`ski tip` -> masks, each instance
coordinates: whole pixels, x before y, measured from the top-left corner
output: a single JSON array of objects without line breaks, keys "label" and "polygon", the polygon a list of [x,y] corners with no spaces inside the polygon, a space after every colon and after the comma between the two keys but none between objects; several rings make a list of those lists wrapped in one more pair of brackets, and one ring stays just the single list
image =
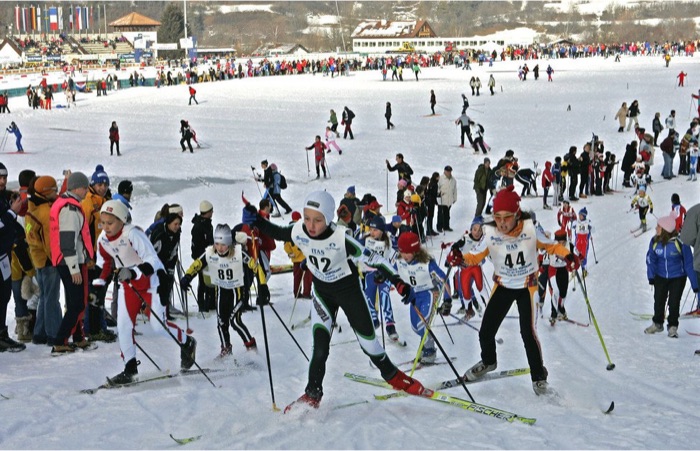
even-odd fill
[{"label": "ski tip", "polygon": [[603,411],[604,414],[608,414],[612,412],[614,410],[615,404],[613,400],[608,408],[608,409]]}]

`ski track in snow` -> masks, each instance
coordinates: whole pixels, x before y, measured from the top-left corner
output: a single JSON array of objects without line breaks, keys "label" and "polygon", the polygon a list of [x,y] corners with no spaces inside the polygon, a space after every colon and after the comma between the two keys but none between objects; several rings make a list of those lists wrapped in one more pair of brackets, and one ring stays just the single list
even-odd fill
[{"label": "ski track in snow", "polygon": [[[247,351],[232,332],[233,356],[243,367],[215,359],[220,347],[214,317],[188,319],[198,341],[197,361],[202,367],[231,369],[230,373],[210,373],[216,389],[201,375],[173,378],[118,390],[102,390],[91,396],[78,391],[99,385],[122,369],[118,343],[101,343],[98,350],[51,358],[48,347],[29,345],[24,353],[0,353],[0,392],[9,399],[0,401],[4,413],[0,439],[1,448],[176,448],[168,433],[180,438],[203,435],[191,448],[299,449],[394,448],[463,449],[467,448],[568,449],[630,448],[692,449],[699,419],[691,390],[700,384],[696,338],[683,333],[676,339],[642,333],[647,322],[636,321],[628,312],[652,312],[653,299],[646,278],[644,258],[652,233],[633,239],[628,231],[639,223],[636,213],[628,213],[630,198],[619,173],[616,186],[625,193],[586,199],[573,207],[586,206],[595,229],[594,244],[599,264],[590,252],[587,282],[589,299],[616,370],[606,371],[607,362],[593,323],[588,329],[560,322],[553,327],[548,324],[549,297],[537,328],[551,385],[560,396],[553,398],[535,397],[527,375],[467,386],[477,402],[538,419],[535,425],[512,424],[413,397],[376,401],[372,395],[385,390],[349,381],[341,376],[347,371],[379,377],[356,343],[331,347],[321,407],[316,411],[273,412],[259,310],[243,317],[258,342],[258,351]],[[620,161],[633,132],[618,133],[614,116],[622,101],[640,100],[640,125],[650,130],[654,112],[660,112],[662,121],[675,108],[679,130],[684,131],[689,121],[689,99],[698,84],[676,89],[676,74],[681,70],[689,73],[688,81],[700,79],[696,61],[676,56],[667,70],[660,58],[623,58],[620,64],[611,59],[527,61],[529,67],[553,65],[555,82],[516,79],[518,62],[496,63],[493,68],[473,66],[473,71],[433,68],[423,69],[421,81],[381,82],[380,72],[363,72],[335,79],[309,75],[237,80],[197,85],[199,106],[187,106],[187,87],[137,88],[108,93],[107,97],[79,94],[76,109],[32,112],[22,98],[10,99],[11,117],[22,130],[27,155],[0,155],[10,174],[9,187],[16,186],[17,173],[26,167],[61,179],[61,169],[81,170],[90,176],[97,164],[104,164],[114,189],[124,177],[135,181],[133,221],[145,229],[163,203],[181,203],[185,211],[181,246],[185,266],[190,265],[190,220],[204,198],[215,205],[214,222],[239,223],[242,191],[254,203],[260,197],[250,169],[264,159],[277,164],[290,183],[283,197],[296,209],[308,191],[327,188],[338,201],[348,185],[355,185],[358,197],[372,191],[389,212],[395,195],[396,173],[386,173],[383,162],[401,151],[419,179],[451,163],[460,193],[452,214],[454,230],[428,244],[435,259],[440,255],[440,241],[455,241],[470,224],[474,209],[473,174],[482,156],[457,147],[460,132],[453,122],[461,111],[461,92],[469,93],[468,78],[477,74],[485,84],[491,70],[497,80],[496,96],[469,97],[472,117],[484,126],[493,164],[511,147],[524,167],[551,161],[574,144],[580,150],[595,132]],[[266,315],[276,407],[283,409],[303,392],[308,364],[269,308]],[[340,115],[347,104],[356,113],[354,141],[338,139],[344,155],[327,154],[332,179],[308,183],[305,148],[323,133],[331,107]],[[433,329],[461,373],[479,359],[478,335],[467,327],[449,327],[457,345],[452,345],[443,326]],[[147,325],[139,323],[137,340],[163,369],[179,370],[179,351],[169,337],[156,336]],[[527,366],[516,319],[505,319],[498,334],[505,342],[498,346],[498,370]],[[677,191],[688,209],[698,197],[698,187],[681,177],[652,187],[651,194],[658,217],[670,210],[670,195]],[[413,359],[420,339],[411,332],[407,310],[394,293],[393,305],[399,334],[408,347],[386,346],[394,362]],[[292,273],[274,275],[270,282],[274,306],[284,321],[290,318]],[[205,148],[182,154],[179,145],[179,118],[189,120]],[[578,281],[574,292],[570,284],[566,305],[570,318],[586,323],[588,312]],[[555,230],[557,210],[543,211],[541,198],[524,198],[522,208],[535,210],[546,230]],[[415,375],[427,385],[455,376],[447,365],[423,369]],[[109,157],[108,127],[114,119],[120,127],[122,157]],[[341,313],[333,342],[347,341],[355,336]],[[291,332],[311,357],[311,327]],[[440,117],[426,118],[430,89],[435,89]],[[391,100],[396,130],[385,131],[384,102]],[[309,301],[298,300],[293,321],[298,322],[308,314]],[[139,352],[141,374],[156,372],[150,361]],[[658,148],[651,176],[660,180],[662,157]],[[280,242],[271,262],[288,263]],[[14,331],[13,302],[8,306],[8,327]],[[448,393],[468,400],[463,388],[454,387]],[[616,406],[611,415],[602,414],[612,400]],[[335,409],[365,399],[370,403]],[[15,149],[10,138],[4,151]],[[190,295],[189,310],[197,311]],[[308,154],[313,178],[313,155]]]}]

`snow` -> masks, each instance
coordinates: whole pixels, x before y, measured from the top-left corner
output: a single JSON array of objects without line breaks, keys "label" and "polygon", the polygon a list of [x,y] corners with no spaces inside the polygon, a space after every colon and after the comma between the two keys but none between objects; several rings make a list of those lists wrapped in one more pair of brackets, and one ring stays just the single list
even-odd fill
[{"label": "snow", "polygon": [[[428,248],[439,259],[441,241],[453,241],[469,226],[474,209],[473,175],[482,158],[460,148],[455,124],[469,77],[479,75],[484,85],[492,72],[497,82],[496,96],[469,97],[473,117],[484,125],[494,161],[512,148],[524,166],[553,159],[575,144],[580,149],[594,132],[620,160],[633,132],[618,133],[614,116],[622,101],[640,100],[641,125],[650,129],[654,113],[676,110],[680,130],[687,128],[699,76],[695,59],[676,56],[667,69],[660,57],[623,57],[620,63],[605,59],[539,61],[542,75],[549,62],[555,70],[553,82],[516,79],[519,62],[505,62],[467,72],[451,68],[424,68],[418,83],[405,71],[405,82],[382,81],[380,72],[362,72],[339,78],[305,75],[229,81],[196,85],[199,105],[188,106],[186,86],[126,89],[101,97],[78,93],[77,108],[31,111],[23,98],[10,99],[11,116],[23,131],[26,155],[8,154],[14,143],[10,138],[0,159],[8,168],[12,187],[24,167],[61,179],[62,169],[80,170],[90,175],[97,164],[103,164],[114,186],[127,177],[135,183],[133,222],[147,228],[162,203],[181,203],[185,210],[182,243],[184,266],[190,265],[190,220],[204,198],[214,203],[214,222],[238,223],[241,213],[241,191],[256,203],[260,197],[250,170],[265,158],[279,166],[290,184],[283,197],[296,209],[311,190],[326,189],[339,201],[347,186],[356,185],[358,197],[372,191],[385,206],[394,197],[396,174],[386,174],[383,161],[402,151],[418,178],[452,165],[460,194],[452,213],[454,232],[435,238]],[[48,347],[29,344],[26,352],[0,354],[0,404],[4,414],[0,442],[4,449],[70,448],[174,448],[169,432],[178,437],[204,435],[192,448],[289,449],[428,449],[504,448],[513,449],[694,449],[699,415],[689,397],[699,384],[697,340],[684,331],[700,331],[697,320],[681,319],[678,339],[642,333],[649,322],[636,320],[628,312],[652,312],[652,293],[646,279],[644,257],[653,231],[635,239],[629,232],[639,221],[629,210],[630,193],[616,176],[617,194],[577,201],[576,209],[586,206],[596,229],[594,243],[598,265],[589,259],[588,296],[615,369],[606,372],[607,361],[594,327],[539,321],[538,332],[551,386],[561,395],[554,399],[535,396],[527,375],[468,386],[477,402],[537,418],[536,426],[513,424],[414,397],[377,402],[372,395],[387,391],[345,380],[345,371],[380,377],[356,343],[332,345],[324,386],[325,395],[319,411],[284,414],[272,410],[260,311],[243,315],[259,345],[258,352],[247,352],[233,333],[234,357],[241,367],[214,359],[219,349],[215,317],[193,317],[188,321],[198,341],[198,363],[205,368],[231,368],[231,373],[212,373],[215,389],[200,374],[87,395],[78,390],[97,386],[123,369],[118,344],[99,343],[99,350],[52,359]],[[269,307],[265,311],[276,405],[281,408],[296,399],[305,387],[307,362]],[[328,154],[331,180],[308,181],[304,148],[323,132],[331,107],[339,114],[346,105],[356,112],[355,141],[339,139],[344,155]],[[461,373],[480,359],[477,333],[464,326],[450,326],[454,345],[436,318],[435,333]],[[178,371],[179,351],[170,338],[154,336],[149,326],[139,323],[137,340],[161,368]],[[505,319],[498,334],[505,342],[498,347],[499,370],[527,366],[516,319]],[[698,199],[698,186],[681,177],[651,186],[656,216],[670,211],[670,194],[677,192],[688,208]],[[398,333],[409,342],[405,349],[387,343],[387,352],[395,363],[413,358],[420,339],[410,331],[407,308],[393,297]],[[291,274],[273,275],[270,284],[275,309],[286,323],[292,311]],[[178,128],[182,117],[189,120],[206,148],[180,153]],[[580,286],[567,297],[567,311],[573,320],[589,322]],[[525,198],[522,207],[535,210],[547,231],[555,228],[557,211],[543,211],[541,199]],[[448,365],[416,371],[416,377],[428,385],[454,376]],[[122,157],[108,156],[108,128],[114,119],[120,127]],[[352,331],[341,313],[333,344],[353,339]],[[309,326],[292,332],[308,356],[312,352]],[[392,101],[394,130],[385,131],[384,102]],[[436,90],[438,116],[428,118],[430,89]],[[310,301],[299,300],[293,321],[304,319]],[[675,75],[682,70],[689,74],[690,86],[677,89]],[[155,369],[140,351],[141,375],[153,374]],[[694,303],[692,294],[683,296],[682,311],[689,311]],[[652,177],[660,181],[661,159],[658,151]],[[287,263],[280,242],[273,263]],[[8,327],[14,331],[13,302],[8,307]],[[454,396],[469,398],[460,387],[447,390]],[[611,415],[601,413],[613,400],[616,406]],[[369,402],[340,409],[334,408],[359,401]]]},{"label": "snow", "polygon": [[[272,4],[242,4],[238,5],[218,5],[217,8],[220,14],[225,14],[234,13],[257,12],[267,12],[272,13]],[[208,14],[213,13],[211,10]]]}]

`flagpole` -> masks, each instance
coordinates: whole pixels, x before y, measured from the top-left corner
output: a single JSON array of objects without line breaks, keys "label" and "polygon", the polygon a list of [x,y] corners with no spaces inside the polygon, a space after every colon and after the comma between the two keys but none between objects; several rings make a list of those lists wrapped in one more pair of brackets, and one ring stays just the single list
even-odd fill
[{"label": "flagpole", "polygon": [[186,0],[183,0],[184,4],[184,24],[185,44],[185,54],[186,58],[184,58],[188,61],[189,59],[187,41],[188,36],[187,33],[187,11]]}]

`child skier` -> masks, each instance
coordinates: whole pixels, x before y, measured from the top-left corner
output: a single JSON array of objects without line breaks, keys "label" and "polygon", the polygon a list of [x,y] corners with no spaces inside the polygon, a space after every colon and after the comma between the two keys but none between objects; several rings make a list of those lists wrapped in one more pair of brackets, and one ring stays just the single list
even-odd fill
[{"label": "child skier", "polygon": [[218,318],[218,326],[221,345],[220,357],[231,355],[232,347],[230,340],[229,325],[236,331],[242,340],[245,347],[250,350],[256,348],[256,341],[242,321],[243,305],[242,298],[248,294],[244,287],[244,264],[252,269],[257,265],[256,261],[249,256],[242,246],[247,244],[248,236],[244,231],[235,232],[236,245],[233,244],[233,235],[230,228],[227,224],[218,224],[215,229],[213,238],[215,243],[207,247],[203,255],[194,261],[186,271],[180,282],[181,290],[187,290],[196,274],[206,269],[215,288],[216,307]]},{"label": "child skier", "polygon": [[575,247],[581,263],[581,267],[584,278],[587,274],[587,255],[590,242],[592,238],[591,235],[593,231],[593,227],[587,216],[588,216],[587,208],[584,207],[579,211],[577,220],[572,223],[572,228],[575,238]]},{"label": "child skier", "polygon": [[327,154],[331,152],[331,147],[334,147],[338,151],[339,155],[342,155],[342,151],[339,147],[336,142],[336,133],[332,131],[330,127],[327,126],[325,132],[325,137],[327,150]]},{"label": "child skier", "polygon": [[[570,275],[566,260],[553,255],[550,259],[548,274],[551,298],[551,307],[550,324],[553,325],[557,319],[566,320],[567,316],[564,304],[567,294]],[[571,246],[568,242],[566,232],[562,230],[557,230],[554,235],[554,240],[566,248],[571,250]]]},{"label": "child skier", "polygon": [[328,147],[323,143],[321,141],[321,137],[318,135],[316,135],[314,143],[304,149],[308,150],[314,149],[315,155],[315,164],[317,176],[316,179],[320,179],[320,175],[319,166],[323,171],[324,178],[327,178],[326,164],[325,157],[325,151]]},{"label": "child skier", "polygon": [[[428,332],[426,328],[430,328],[432,324],[425,324],[424,319],[429,322],[439,301],[436,297],[442,292],[444,302],[450,302],[449,283],[444,273],[435,261],[421,245],[419,236],[412,232],[406,232],[400,235],[398,242],[400,257],[396,262],[398,273],[402,280],[410,280],[412,288],[409,296],[404,296],[401,302],[412,304],[410,316],[413,331],[421,337]],[[424,364],[434,363],[436,358],[436,350],[435,343],[432,337],[428,335],[423,347],[420,361]],[[416,311],[420,311],[420,316]]]},{"label": "child skier", "polygon": [[[459,266],[455,275],[455,285],[456,289],[463,306],[466,299],[469,304],[466,310],[464,320],[468,320],[475,316],[475,310],[481,312],[481,307],[475,292],[472,291],[472,284],[476,285],[476,289],[479,293],[480,300],[485,304],[488,294],[484,289],[482,264],[464,267]],[[448,262],[451,261],[458,262],[459,258],[463,253],[470,252],[478,247],[483,237],[483,231],[482,227],[484,222],[482,217],[478,216],[473,219],[470,229],[465,233],[461,239],[453,244],[451,252],[447,257]],[[442,312],[443,315],[448,315],[451,307],[451,301],[449,300],[443,303]]]},{"label": "child skier", "polygon": [[686,213],[686,209],[681,203],[680,197],[677,193],[673,193],[671,197],[672,205],[672,212],[676,217],[676,231],[680,233],[682,227],[685,219]]},{"label": "child skier", "polygon": [[[345,227],[338,226],[332,221],[336,210],[334,198],[327,191],[316,191],[309,194],[304,201],[303,220],[287,227],[281,227],[259,217],[254,206],[249,205],[244,208],[244,222],[253,224],[263,233],[276,240],[291,241],[307,256],[307,267],[313,274],[314,295],[312,312],[313,354],[309,365],[308,382],[304,393],[296,402],[318,408],[323,395],[323,381],[330,348],[330,329],[341,307],[357,337],[363,351],[380,371],[384,379],[396,389],[419,395],[425,390],[421,383],[402,372],[392,363],[376,337],[367,304],[358,281],[358,270],[353,260],[359,260],[382,271],[401,296],[409,298],[413,290],[395,272],[388,261],[377,254],[366,255],[364,246],[348,235]],[[285,413],[292,408],[294,403],[285,408]]]},{"label": "child skier", "polygon": [[520,198],[514,191],[514,187],[510,185],[498,193],[494,199],[493,211],[494,222],[484,225],[484,238],[477,250],[464,254],[464,262],[469,265],[477,265],[489,255],[494,263],[494,285],[491,296],[485,310],[479,334],[481,350],[481,360],[464,374],[465,380],[474,381],[497,368],[496,334],[513,303],[517,303],[520,321],[520,331],[531,372],[532,387],[537,395],[548,394],[547,370],[544,366],[540,347],[534,326],[535,315],[533,297],[536,291],[537,249],[544,249],[550,254],[556,254],[566,259],[569,269],[574,270],[579,266],[578,258],[561,245],[551,241],[535,227],[530,215],[520,210]]},{"label": "child skier", "polygon": [[698,141],[693,141],[690,146],[689,150],[690,170],[689,174],[688,181],[696,181],[697,177],[696,172],[697,172],[698,154],[699,154],[698,147]]},{"label": "child skier", "polygon": [[[393,311],[390,296],[390,285],[382,272],[364,264],[360,266],[364,276],[364,292],[373,321],[375,329],[381,326],[377,310],[381,308],[387,334],[392,341],[396,342],[400,339],[396,331]],[[396,253],[393,249],[389,235],[385,232],[386,226],[384,218],[380,215],[376,215],[369,221],[369,233],[362,244],[371,251],[377,253],[392,263],[396,257]]]},{"label": "child skier", "polygon": [[116,199],[104,202],[100,210],[100,220],[102,231],[98,238],[97,266],[103,268],[99,277],[92,282],[94,286],[104,286],[112,270],[112,264],[122,287],[124,296],[119,296],[117,322],[119,343],[123,359],[126,363],[124,371],[109,380],[109,384],[118,385],[133,382],[138,374],[134,337],[133,333],[137,314],[143,309],[150,309],[149,315],[157,315],[160,321],[150,319],[151,328],[156,332],[168,334],[159,322],[165,325],[181,345],[181,368],[188,369],[195,363],[196,340],[188,335],[174,323],[166,320],[164,307],[159,297],[157,289],[159,284],[160,273],[164,273],[164,268],[153,246],[143,231],[131,223],[127,223],[129,214],[126,205]]},{"label": "child skier", "polygon": [[557,214],[557,220],[561,230],[566,231],[570,240],[571,238],[571,227],[570,223],[576,218],[576,214],[574,210],[571,206],[569,200],[564,199],[560,208]]},{"label": "child skier", "polygon": [[638,210],[639,217],[640,221],[640,225],[638,228],[631,230],[631,233],[637,233],[640,229],[642,233],[646,232],[647,230],[646,216],[647,212],[653,214],[653,204],[651,198],[646,194],[646,190],[644,186],[640,187],[637,195],[632,199],[631,204],[632,209]]},{"label": "child skier", "polygon": [[[547,202],[548,194],[550,186],[554,183],[554,177],[551,168],[553,164],[549,161],[545,161],[545,169],[542,174],[543,201],[543,209],[551,210],[551,206],[549,206]],[[554,198],[554,202],[555,206],[557,202],[556,196],[557,196],[555,188]]]},{"label": "child skier", "polygon": [[17,152],[21,152],[20,153],[24,152],[24,150],[22,144],[21,145],[22,136],[21,132],[13,120],[10,125],[6,130],[8,132],[14,134],[16,138],[16,142]]}]

